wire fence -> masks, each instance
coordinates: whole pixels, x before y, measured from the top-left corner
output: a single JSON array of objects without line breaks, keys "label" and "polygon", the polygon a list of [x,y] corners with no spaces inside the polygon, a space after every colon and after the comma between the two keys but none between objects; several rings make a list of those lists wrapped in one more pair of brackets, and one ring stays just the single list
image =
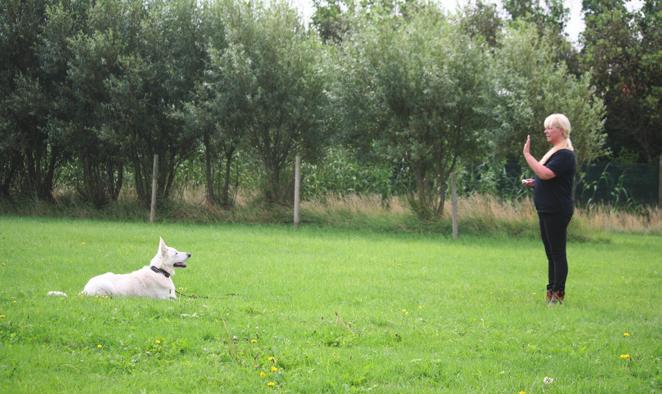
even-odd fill
[{"label": "wire fence", "polygon": [[642,205],[649,206],[659,204],[659,197],[660,167],[657,163],[643,164],[624,164],[612,162],[594,163],[579,173],[575,194],[577,203],[581,205],[604,204],[626,207],[633,207]]}]

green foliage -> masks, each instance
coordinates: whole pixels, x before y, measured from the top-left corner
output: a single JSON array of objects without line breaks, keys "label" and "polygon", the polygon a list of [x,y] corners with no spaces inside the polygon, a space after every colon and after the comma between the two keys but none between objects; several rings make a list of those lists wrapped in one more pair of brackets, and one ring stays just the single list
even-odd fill
[{"label": "green foliage", "polygon": [[312,23],[316,28],[321,39],[326,43],[341,43],[342,37],[346,34],[350,27],[349,17],[346,9],[349,6],[342,0],[313,0],[315,11],[312,17]]},{"label": "green foliage", "polygon": [[41,75],[38,49],[40,36],[49,2],[43,1],[32,1],[10,0],[0,4],[0,52],[3,58],[0,67],[0,134],[0,181],[0,197],[10,195],[12,191],[46,200],[52,200],[52,191],[56,168],[63,155],[62,148],[56,140],[49,138],[50,122],[49,93],[53,83],[52,75]]},{"label": "green foliage", "polygon": [[556,63],[553,59],[553,53],[545,37],[540,37],[533,26],[523,23],[509,27],[505,32],[500,49],[496,52],[493,73],[496,84],[497,95],[493,116],[497,120],[498,130],[495,134],[497,142],[497,150],[503,154],[519,154],[520,150],[513,152],[513,147],[522,146],[527,135],[531,135],[535,154],[539,157],[549,148],[543,138],[543,120],[552,113],[564,113],[570,120],[572,126],[571,139],[575,148],[579,164],[588,163],[606,154],[604,144],[606,136],[603,131],[604,105],[600,99],[596,97],[589,74],[576,77],[569,73],[565,65]]},{"label": "green foliage", "polygon": [[622,0],[609,2],[599,1],[586,1],[585,8],[586,29],[583,35],[583,67],[590,73],[597,88],[597,93],[603,96],[607,110],[606,129],[609,136],[609,144],[613,151],[618,152],[623,148],[637,152],[642,160],[649,162],[656,161],[662,151],[662,137],[659,131],[662,127],[662,118],[659,113],[662,103],[662,89],[659,84],[662,79],[662,7],[658,1],[646,1],[638,15],[628,12]]},{"label": "green foliage", "polygon": [[[383,195],[406,194],[419,218],[434,218],[443,212],[447,176],[456,169],[470,176],[461,187],[517,197],[519,192],[503,192],[516,172],[503,166],[513,161],[526,134],[533,134],[538,155],[546,145],[535,140],[543,118],[553,112],[565,112],[573,124],[573,139],[581,163],[588,163],[610,151],[620,156],[653,162],[660,153],[660,2],[646,0],[640,12],[629,13],[621,0],[584,0],[587,28],[579,55],[562,32],[569,13],[561,0],[537,2],[510,0],[503,3],[511,21],[501,19],[494,6],[475,1],[458,14],[447,18],[437,5],[416,0],[316,1],[312,28],[306,28],[293,8],[284,2],[262,4],[229,0],[89,0],[5,1],[0,4],[0,148],[0,200],[26,196],[52,202],[54,189],[76,190],[80,198],[99,208],[114,202],[129,182],[142,205],[149,204],[153,154],[159,154],[158,199],[165,202],[185,179],[204,179],[207,203],[231,207],[238,188],[258,190],[263,201],[283,203],[291,198],[291,169],[295,154],[301,154],[308,173],[304,190],[307,196],[358,191]],[[580,72],[578,58],[581,54],[584,73]],[[474,174],[479,167],[486,176]]]},{"label": "green foliage", "polygon": [[487,42],[490,47],[495,47],[499,44],[497,40],[504,23],[498,12],[496,4],[489,4],[479,0],[474,3],[467,4],[461,11],[460,27],[468,34],[475,39],[481,38]]},{"label": "green foliage", "polygon": [[398,190],[397,186],[393,181],[393,171],[389,166],[363,162],[357,158],[355,152],[340,148],[331,147],[325,152],[324,159],[317,164],[303,162],[302,166],[303,182],[303,198],[313,198],[322,197],[328,194],[348,195],[353,194],[376,194],[384,198],[400,194],[406,190]]},{"label": "green foliage", "polygon": [[324,52],[318,39],[313,35],[306,33],[296,13],[282,2],[269,8],[253,5],[245,16],[228,20],[229,42],[228,50],[218,58],[217,63],[224,74],[225,82],[220,94],[228,113],[235,109],[230,105],[237,105],[250,112],[241,114],[237,121],[243,132],[248,134],[248,142],[253,152],[262,163],[265,175],[263,190],[266,203],[284,202],[291,198],[288,186],[290,169],[296,153],[300,154],[309,161],[314,161],[324,146],[323,112],[327,99],[323,69]]},{"label": "green foliage", "polygon": [[487,105],[490,92],[487,76],[488,60],[482,48],[452,25],[434,8],[424,8],[405,19],[399,18],[384,19],[380,24],[365,23],[362,29],[345,41],[342,73],[339,96],[343,103],[346,129],[356,136],[367,133],[367,138],[357,139],[361,145],[369,143],[383,159],[393,163],[403,162],[409,170],[410,204],[421,218],[440,216],[443,211],[446,180],[460,159],[469,160],[481,154],[486,146],[483,139],[487,125]]},{"label": "green foliage", "polygon": [[[183,123],[176,115],[191,97],[191,87],[201,76],[203,63],[202,44],[198,23],[198,10],[194,1],[178,0],[174,1],[157,1],[148,3],[143,19],[135,18],[140,27],[134,32],[139,36],[124,38],[128,41],[135,40],[136,48],[121,58],[122,74],[108,78],[107,87],[110,97],[108,105],[110,121],[107,130],[109,138],[119,142],[126,153],[133,170],[137,195],[142,204],[148,205],[150,200],[152,158],[155,153],[159,155],[158,197],[166,200],[172,188],[178,165],[195,151],[197,135],[190,129],[184,127]],[[129,10],[140,12],[140,8],[136,7]]]},{"label": "green foliage", "polygon": [[[78,161],[80,176],[75,178],[72,183],[84,199],[99,207],[116,200],[123,184],[125,156],[122,155],[119,141],[108,138],[107,129],[108,116],[106,106],[110,99],[105,83],[113,76],[118,76],[121,72],[120,59],[126,51],[126,41],[122,39],[122,21],[126,14],[124,8],[113,2],[99,2],[87,11],[87,25],[79,29],[70,28],[64,38],[66,45],[57,52],[66,62],[65,74],[66,78],[62,85],[66,114],[61,117],[61,138],[72,156]],[[65,26],[70,25],[72,18],[63,17],[69,13],[60,7],[53,10],[49,23],[54,22],[53,30],[60,30],[58,20],[63,18]],[[48,46],[56,46],[59,38],[46,36],[45,40]]]}]

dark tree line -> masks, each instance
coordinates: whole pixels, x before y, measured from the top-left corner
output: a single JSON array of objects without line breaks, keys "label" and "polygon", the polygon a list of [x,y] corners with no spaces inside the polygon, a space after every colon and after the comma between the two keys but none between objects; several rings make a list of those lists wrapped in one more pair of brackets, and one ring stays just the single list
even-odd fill
[{"label": "dark tree line", "polygon": [[[328,146],[344,145],[358,154],[359,162],[389,166],[420,217],[439,216],[443,210],[447,177],[455,169],[481,161],[503,162],[523,135],[534,133],[548,112],[568,112],[575,126],[573,137],[581,159],[588,162],[608,153],[637,155],[640,160],[653,160],[660,152],[659,69],[659,4],[647,0],[641,13],[629,14],[619,2],[586,1],[587,25],[583,49],[578,53],[562,33],[567,14],[561,1],[550,0],[544,9],[533,2],[510,0],[504,3],[513,20],[502,20],[493,7],[478,1],[452,17],[431,4],[417,1],[317,2],[312,28],[306,28],[295,11],[283,2],[266,6],[229,0],[5,0],[0,6],[0,199],[24,196],[51,201],[56,186],[72,187],[82,199],[100,207],[117,199],[123,187],[131,186],[145,206],[150,198],[152,156],[159,154],[158,198],[167,200],[183,167],[200,162],[208,203],[231,207],[233,190],[240,184],[235,170],[247,158],[259,168],[261,199],[270,204],[290,199],[291,166],[297,153],[309,164],[323,159]],[[598,38],[614,34],[629,48],[623,53]],[[70,175],[65,183],[59,175],[65,166]],[[603,129],[606,116],[607,144]]]}]

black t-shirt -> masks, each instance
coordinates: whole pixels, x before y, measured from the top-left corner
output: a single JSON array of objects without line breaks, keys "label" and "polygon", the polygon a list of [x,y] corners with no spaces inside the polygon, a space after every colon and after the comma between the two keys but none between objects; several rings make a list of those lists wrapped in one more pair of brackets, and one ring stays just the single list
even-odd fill
[{"label": "black t-shirt", "polygon": [[576,169],[576,159],[573,151],[566,149],[560,149],[551,156],[544,165],[555,173],[555,177],[548,180],[542,180],[536,176],[535,178],[534,197],[534,203],[538,212],[567,212],[573,209],[572,191]]}]

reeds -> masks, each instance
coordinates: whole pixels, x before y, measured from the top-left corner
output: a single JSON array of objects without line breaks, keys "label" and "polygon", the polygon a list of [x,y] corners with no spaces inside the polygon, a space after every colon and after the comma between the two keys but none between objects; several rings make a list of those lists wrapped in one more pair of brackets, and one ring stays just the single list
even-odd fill
[{"label": "reeds", "polygon": [[[406,198],[397,196],[384,199],[377,195],[344,195],[330,194],[322,197],[302,201],[301,212],[302,224],[351,228],[362,228],[383,231],[450,233],[450,200],[446,201],[443,218],[421,222],[410,210]],[[206,204],[203,187],[178,189],[170,201],[157,207],[157,220],[205,223],[234,222],[251,223],[292,223],[291,206],[268,206],[259,203],[259,199],[255,192],[242,190],[235,194],[234,207],[226,208]],[[473,194],[459,197],[458,213],[461,233],[482,234],[537,235],[537,215],[531,199],[503,200],[490,195]],[[118,200],[100,210],[78,201],[72,193],[57,193],[55,204],[39,202],[7,203],[0,204],[0,213],[22,215],[91,218],[130,220],[145,220],[148,211],[136,201],[135,193],[128,189],[123,191]],[[588,208],[576,208],[570,232],[576,235],[603,231],[648,234],[662,234],[662,209],[655,207],[642,207],[634,212],[607,206],[593,206]]]}]

